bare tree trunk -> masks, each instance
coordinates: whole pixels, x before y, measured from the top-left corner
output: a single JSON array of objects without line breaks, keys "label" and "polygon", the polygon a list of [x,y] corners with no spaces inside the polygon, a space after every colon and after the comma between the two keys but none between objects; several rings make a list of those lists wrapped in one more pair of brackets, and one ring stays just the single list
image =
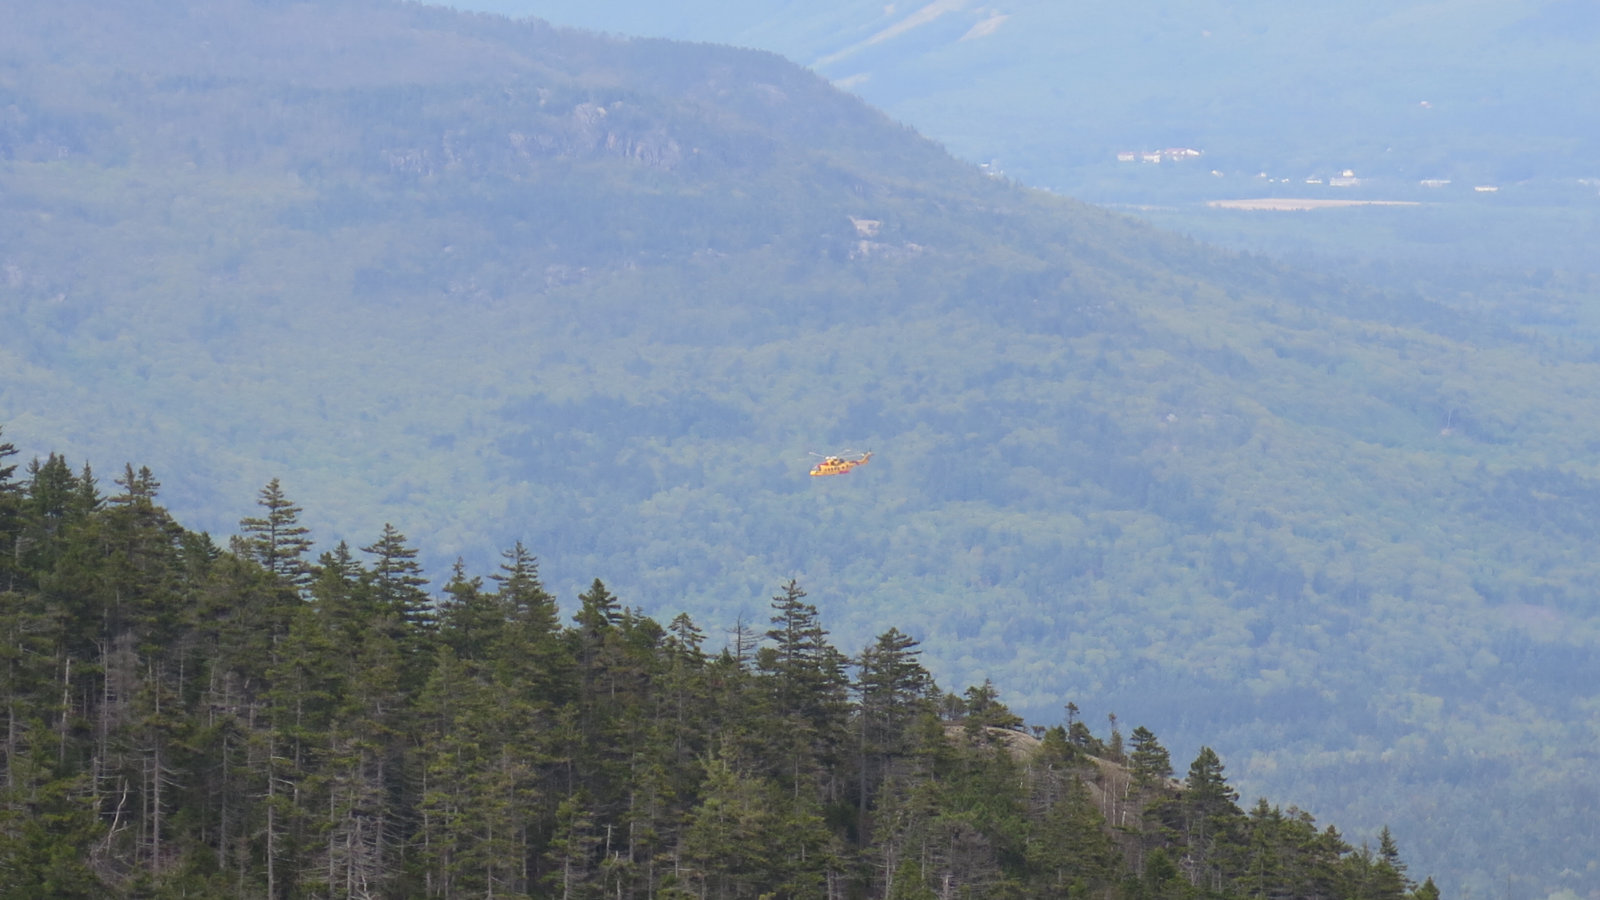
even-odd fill
[{"label": "bare tree trunk", "polygon": [[15,762],[18,737],[16,706],[16,666],[15,659],[8,661],[7,724],[6,750],[4,762],[6,772],[5,779],[7,790],[15,790]]},{"label": "bare tree trunk", "polygon": [[151,830],[152,838],[152,848],[151,869],[154,874],[160,874],[162,855],[162,827],[163,823],[162,804],[163,770],[159,739],[158,737],[154,743],[152,762],[152,800],[151,804],[152,816]]},{"label": "bare tree trunk", "polygon": [[267,881],[267,897],[271,900],[276,900],[277,894],[275,881],[276,835],[276,808],[275,797],[276,779],[273,770],[274,759],[272,742],[269,737],[267,752],[266,839],[266,849],[265,858]]},{"label": "bare tree trunk", "polygon": [[230,838],[230,829],[229,816],[230,812],[228,783],[231,763],[231,738],[225,732],[222,739],[221,758],[221,774],[219,794],[219,832],[217,845],[218,871],[226,871],[228,864],[228,850]]},{"label": "bare tree trunk", "polygon": [[66,655],[63,670],[61,704],[57,766],[64,766],[65,762],[68,725],[70,718],[70,682],[72,662],[71,655]]}]

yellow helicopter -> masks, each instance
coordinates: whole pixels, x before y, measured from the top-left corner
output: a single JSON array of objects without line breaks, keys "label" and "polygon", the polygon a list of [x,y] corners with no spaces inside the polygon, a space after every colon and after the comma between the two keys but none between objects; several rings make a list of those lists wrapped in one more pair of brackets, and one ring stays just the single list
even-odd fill
[{"label": "yellow helicopter", "polygon": [[809,474],[813,477],[829,476],[846,474],[856,467],[867,464],[873,454],[870,450],[856,458],[848,458],[844,456],[834,455],[825,456],[811,469]]}]

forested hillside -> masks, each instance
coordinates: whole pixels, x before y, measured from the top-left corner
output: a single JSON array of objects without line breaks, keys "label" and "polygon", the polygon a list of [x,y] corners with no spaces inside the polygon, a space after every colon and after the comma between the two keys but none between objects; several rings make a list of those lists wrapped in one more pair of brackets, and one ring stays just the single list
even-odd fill
[{"label": "forested hillside", "polygon": [[1368,177],[1440,178],[1506,184],[1591,176],[1600,127],[1595,110],[1571,102],[1599,72],[1600,11],[1577,0],[1510,0],[1490,6],[1470,0],[1349,0],[1331,12],[1258,0],[1202,0],[1162,7],[1018,0],[999,6],[979,0],[894,4],[849,0],[806,3],[766,0],[731,6],[711,0],[686,0],[669,8],[633,0],[455,0],[454,6],[523,15],[624,35],[649,35],[757,47],[781,53],[856,91],[896,117],[923,125],[964,158],[997,160],[1028,181],[1073,190],[1100,186],[1118,151],[1190,147],[1206,152],[1202,172],[1218,167],[1235,176],[1323,174],[1351,167]]},{"label": "forested hillside", "polygon": [[892,628],[852,655],[835,648],[803,589],[792,580],[772,599],[767,629],[746,625],[722,646],[681,613],[664,628],[593,581],[568,624],[523,544],[513,545],[487,580],[457,565],[436,604],[424,587],[414,547],[392,526],[358,554],[342,543],[312,563],[299,509],[271,482],[227,550],[176,523],[158,503],[157,477],[129,465],[107,497],[88,467],[75,474],[59,456],[34,461],[18,479],[12,445],[0,442],[0,545],[17,549],[0,558],[0,711],[0,897],[184,897],[941,898],[1337,898],[1341,900],[1439,900],[1432,882],[1411,883],[1392,837],[1357,849],[1305,812],[1260,801],[1243,811],[1216,752],[1204,747],[1177,783],[1169,753],[1147,727],[1098,739],[1079,719],[1028,733],[987,683],[946,695],[920,663],[917,641]]},{"label": "forested hillside", "polygon": [[[451,0],[453,6],[535,16],[558,24],[632,35],[733,44],[776,52],[807,66],[947,146],[957,156],[1073,197],[1106,204],[1209,241],[1308,260],[1379,258],[1434,261],[1456,274],[1562,268],[1600,274],[1600,260],[1587,250],[1600,241],[1600,118],[1580,98],[1600,79],[1600,8],[1584,0],[1345,0],[1336,8],[1255,0],[1198,0],[1162,5],[1044,0],[947,0],[925,3],[682,0],[668,6],[636,0]],[[1408,206],[1325,208],[1286,214],[1212,208],[1206,202],[1246,197],[1408,201]],[[1141,154],[1181,148],[1200,153],[1148,164]]]},{"label": "forested hillside", "polygon": [[[416,558],[437,592],[455,560],[490,574],[516,540],[541,557],[550,593],[571,599],[601,574],[627,604],[663,621],[684,610],[710,630],[761,620],[774,583],[797,578],[847,649],[894,628],[923,640],[923,664],[948,685],[994,683],[1017,712],[1051,723],[1066,702],[1160,728],[1180,759],[1214,746],[1242,791],[1318,810],[1372,845],[1387,822],[1447,891],[1535,897],[1600,889],[1589,836],[1600,831],[1600,778],[1593,763],[1600,613],[1593,602],[1598,499],[1595,345],[1570,335],[1589,313],[1581,279],[1435,285],[1405,269],[1376,284],[1209,249],[1107,213],[987,177],[808,72],[768,53],[568,33],[545,25],[369,0],[300,4],[67,2],[16,7],[0,38],[0,416],[27,457],[144,462],[162,477],[164,501],[192,528],[228,534],[272,479],[303,504],[314,553],[377,545],[380,522],[426,539]],[[875,450],[871,464],[844,477],[809,479],[807,451]]]}]

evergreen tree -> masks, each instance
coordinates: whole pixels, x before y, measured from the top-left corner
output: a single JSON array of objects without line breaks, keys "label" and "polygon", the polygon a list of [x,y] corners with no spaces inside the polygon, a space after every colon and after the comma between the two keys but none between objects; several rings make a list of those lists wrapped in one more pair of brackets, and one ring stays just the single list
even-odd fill
[{"label": "evergreen tree", "polygon": [[572,652],[562,635],[555,598],[546,591],[538,576],[537,563],[520,542],[504,553],[500,571],[492,576],[497,585],[495,598],[507,622],[501,633],[501,645],[494,650],[503,681],[530,697],[542,698],[547,704],[569,700],[573,693],[574,663]]},{"label": "evergreen tree", "polygon": [[580,678],[580,703],[586,738],[595,738],[601,717],[610,720],[612,716],[603,714],[616,712],[614,704],[606,704],[602,711],[600,698],[604,695],[614,698],[622,665],[623,650],[619,628],[624,618],[620,602],[597,577],[587,592],[579,595],[579,608],[574,617],[577,627],[573,633]]},{"label": "evergreen tree", "polygon": [[886,735],[893,735],[909,718],[928,707],[928,695],[934,687],[932,677],[920,663],[918,642],[892,627],[862,652],[858,662],[859,672],[858,688],[864,718],[877,720]]},{"label": "evergreen tree", "polygon": [[692,789],[687,775],[698,770],[697,761],[705,752],[709,725],[717,716],[711,689],[709,662],[703,650],[704,634],[686,614],[679,614],[670,622],[664,645],[665,663],[661,670],[656,721],[659,759],[664,775],[675,793]]},{"label": "evergreen tree", "polygon": [[1196,864],[1191,877],[1194,884],[1208,890],[1220,890],[1233,871],[1237,832],[1242,815],[1236,804],[1239,794],[1228,784],[1220,757],[1209,747],[1202,747],[1189,769],[1181,799],[1183,818],[1183,840]]},{"label": "evergreen tree", "polygon": [[1140,725],[1131,734],[1132,751],[1129,757],[1129,766],[1135,787],[1146,790],[1163,784],[1172,774],[1170,754],[1159,742],[1153,732]]},{"label": "evergreen tree", "polygon": [[1397,846],[1387,825],[1380,830],[1378,858],[1380,862],[1387,864],[1397,875],[1404,876],[1406,865],[1402,862]]},{"label": "evergreen tree", "polygon": [[1192,895],[1182,878],[1179,868],[1170,858],[1164,848],[1155,848],[1146,858],[1139,884],[1143,896],[1156,900],[1178,900]]},{"label": "evergreen tree", "polygon": [[537,562],[520,541],[501,554],[504,559],[499,572],[491,576],[497,584],[497,596],[507,615],[512,620],[526,623],[525,627],[537,632],[553,634],[560,628],[555,600],[544,588],[539,578]]},{"label": "evergreen tree", "polygon": [[705,656],[703,651],[704,633],[693,621],[687,613],[680,613],[669,623],[668,630],[670,636],[669,645],[675,655],[691,661],[697,665],[704,664]]},{"label": "evergreen tree", "polygon": [[1078,896],[1092,888],[1108,884],[1115,878],[1119,853],[1115,845],[1103,828],[1104,822],[1081,779],[1069,771],[1041,772],[1034,792],[1044,800],[1039,811],[1031,816],[1025,854],[1040,896]]},{"label": "evergreen tree", "polygon": [[387,522],[378,541],[361,549],[375,558],[368,575],[372,597],[381,612],[392,615],[419,633],[431,631],[437,623],[436,610],[423,588],[428,584],[416,559],[418,552],[408,545],[405,536]]},{"label": "evergreen tree", "polygon": [[[178,554],[182,531],[156,502],[160,485],[147,467],[135,471],[130,464],[115,482],[123,491],[111,497],[99,534],[113,557],[107,560],[109,572],[104,617],[105,627],[114,634],[126,628],[134,632],[140,653],[164,658],[186,610],[181,598],[181,567]],[[80,481],[78,518],[88,518],[93,512],[96,498]]]},{"label": "evergreen tree", "polygon": [[378,542],[361,549],[375,558],[366,575],[366,589],[378,615],[384,619],[392,641],[402,656],[401,688],[408,693],[419,690],[425,680],[432,661],[432,647],[438,622],[437,609],[424,589],[428,582],[416,560],[418,553],[398,530],[386,522]]},{"label": "evergreen tree", "polygon": [[939,896],[927,882],[923,867],[918,861],[904,857],[894,869],[886,895],[886,900],[939,900]]},{"label": "evergreen tree", "polygon": [[587,592],[579,595],[580,608],[574,616],[582,640],[586,646],[598,647],[602,634],[619,624],[622,617],[622,608],[619,600],[609,592],[600,579],[596,578]]},{"label": "evergreen tree", "polygon": [[999,691],[988,678],[982,684],[969,687],[963,696],[963,706],[968,730],[976,733],[986,728],[1012,729],[1020,726],[1024,721],[999,700]]},{"label": "evergreen tree", "polygon": [[684,837],[683,860],[703,896],[726,897],[754,897],[769,889],[780,866],[777,859],[790,836],[782,834],[778,812],[783,806],[780,793],[758,778],[737,771],[724,760],[715,757],[706,762],[706,778],[700,804],[690,814]]},{"label": "evergreen tree", "polygon": [[1368,869],[1362,900],[1403,900],[1413,887],[1404,876],[1406,867],[1400,858],[1399,851],[1388,828],[1384,825],[1379,836],[1379,849]]},{"label": "evergreen tree", "polygon": [[911,752],[914,736],[910,726],[917,716],[932,714],[933,709],[929,694],[937,690],[931,676],[919,661],[918,642],[892,628],[864,650],[859,657],[858,763],[859,772],[858,799],[860,815],[864,817],[869,799],[879,781],[888,776],[895,759]]},{"label": "evergreen tree", "polygon": [[408,832],[403,798],[407,795],[402,750],[410,712],[403,677],[403,655],[385,618],[377,618],[344,650],[350,676],[328,731],[326,766],[328,800],[320,865],[340,896],[381,896],[400,873],[396,864]]},{"label": "evergreen tree", "polygon": [[0,900],[30,900],[34,898],[64,898],[68,900],[96,900],[110,893],[91,866],[105,831],[98,819],[85,774],[59,776],[42,746],[32,746],[20,756],[8,756],[6,784],[0,787]]},{"label": "evergreen tree", "polygon": [[1336,828],[1331,825],[1316,833],[1311,817],[1304,813],[1298,819],[1302,826],[1302,837],[1296,844],[1296,872],[1303,894],[1312,900],[1324,900],[1349,894],[1339,866],[1351,848],[1342,838]]},{"label": "evergreen tree", "polygon": [[76,479],[64,457],[52,453],[42,462],[36,459],[28,464],[28,484],[24,494],[20,533],[14,544],[14,553],[23,570],[33,572],[35,580],[49,576],[66,552],[66,529],[73,523],[81,520],[83,511],[76,501],[81,498]]},{"label": "evergreen tree", "polygon": [[264,812],[262,853],[272,887],[290,897],[306,890],[327,889],[322,863],[326,858],[320,837],[329,803],[325,765],[331,753],[329,737],[351,674],[342,655],[348,648],[340,642],[331,622],[312,604],[297,604],[286,636],[275,644],[262,699],[265,726],[253,736],[261,761]]},{"label": "evergreen tree", "polygon": [[353,558],[347,543],[341,541],[333,550],[323,553],[312,570],[313,576],[308,588],[310,601],[318,610],[327,627],[349,646],[354,646],[373,620],[382,615],[373,601],[370,580],[358,562]]},{"label": "evergreen tree", "polygon": [[767,684],[772,723],[779,731],[770,738],[774,745],[788,747],[785,778],[798,790],[801,782],[812,777],[819,766],[826,767],[836,759],[845,739],[849,684],[844,668],[845,659],[828,641],[816,608],[802,599],[807,595],[793,579],[772,600],[771,627],[765,635],[772,644],[759,650],[756,663]]},{"label": "evergreen tree", "polygon": [[[17,455],[18,451],[12,443],[0,439],[0,593],[17,590],[17,559],[20,555],[20,543],[21,513],[24,494],[24,485],[14,479],[17,464],[8,462],[9,458]],[[3,437],[3,427],[0,427],[0,437]]]},{"label": "evergreen tree", "polygon": [[785,710],[797,710],[820,689],[836,681],[828,667],[838,662],[836,653],[826,640],[827,632],[823,629],[816,606],[803,601],[807,593],[793,579],[783,587],[783,592],[772,598],[771,628],[766,632],[766,638],[773,643],[769,660],[763,665],[779,677],[780,688],[783,692],[780,702]]},{"label": "evergreen tree", "polygon": [[312,577],[312,570],[304,558],[310,548],[309,529],[297,523],[301,508],[292,504],[283,493],[278,478],[273,478],[259,493],[258,503],[266,513],[262,516],[241,519],[240,528],[244,535],[240,549],[241,555],[254,560],[298,590],[306,588]]},{"label": "evergreen tree", "polygon": [[1115,713],[1108,713],[1109,737],[1105,745],[1104,755],[1106,759],[1118,763],[1125,763],[1124,741],[1117,725],[1117,717]]},{"label": "evergreen tree", "polygon": [[1281,810],[1268,804],[1265,798],[1261,798],[1248,814],[1246,860],[1240,879],[1246,897],[1264,900],[1277,896],[1289,889],[1285,840],[1287,824]]},{"label": "evergreen tree", "polygon": [[482,579],[467,575],[463,561],[458,558],[444,590],[444,598],[438,608],[440,640],[462,660],[487,660],[492,654],[508,622],[507,611],[501,598],[483,591]]},{"label": "evergreen tree", "polygon": [[13,479],[17,464],[5,462],[11,457],[16,456],[19,452],[11,442],[3,440],[4,426],[0,424],[0,495],[15,494],[20,490],[20,486]]},{"label": "evergreen tree", "polygon": [[528,809],[526,761],[520,753],[512,719],[518,708],[507,704],[493,684],[476,677],[446,646],[417,702],[417,764],[422,782],[419,804],[419,829],[413,839],[429,896],[447,897],[470,895],[504,897],[521,892],[521,840]]},{"label": "evergreen tree", "polygon": [[1235,816],[1239,814],[1237,806],[1238,793],[1228,784],[1220,757],[1209,747],[1203,747],[1191,765],[1185,782],[1186,792],[1184,796],[1185,803],[1192,809],[1204,816],[1213,817]]},{"label": "evergreen tree", "polygon": [[597,854],[601,839],[597,833],[595,823],[585,804],[585,798],[580,794],[564,799],[557,810],[555,831],[546,856],[547,883],[546,896],[563,900],[598,900],[603,896],[598,879],[599,860]]}]

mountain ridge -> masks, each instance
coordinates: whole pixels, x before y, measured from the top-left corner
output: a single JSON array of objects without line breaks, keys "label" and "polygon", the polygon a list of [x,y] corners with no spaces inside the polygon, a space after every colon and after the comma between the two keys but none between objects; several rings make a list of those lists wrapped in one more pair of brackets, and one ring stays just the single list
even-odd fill
[{"label": "mountain ridge", "polygon": [[[840,0],[805,7],[768,1],[731,10],[713,3],[677,5],[668,15],[630,0],[470,0],[457,4],[609,31],[757,46],[797,59],[946,144],[956,155],[1040,187],[1125,209],[1144,219],[1221,244],[1305,260],[1430,262],[1446,273],[1479,270],[1473,278],[1546,266],[1595,274],[1594,262],[1580,251],[1597,237],[1590,148],[1600,136],[1596,121],[1570,103],[1598,76],[1591,14],[1559,0],[1524,0],[1491,8],[1465,0],[1438,3],[1346,4],[1335,14],[1262,3],[1194,3],[1176,11],[1021,2],[1002,8],[974,2],[886,5]],[[1352,198],[1405,201],[1417,206],[1263,217],[1214,208],[1212,201]],[[1182,147],[1182,162],[1138,163],[1143,152]]]}]

